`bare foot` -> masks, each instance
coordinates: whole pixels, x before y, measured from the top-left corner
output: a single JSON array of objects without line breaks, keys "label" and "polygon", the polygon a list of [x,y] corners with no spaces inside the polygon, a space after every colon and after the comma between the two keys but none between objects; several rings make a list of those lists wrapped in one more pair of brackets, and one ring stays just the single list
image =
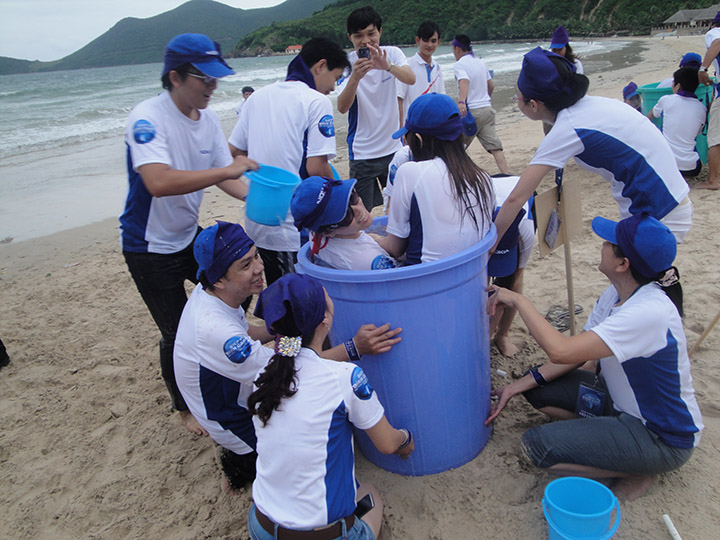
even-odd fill
[{"label": "bare foot", "polygon": [[221,488],[222,492],[230,496],[234,496],[238,494],[240,492],[239,491],[232,488],[225,474],[222,475],[221,484]]},{"label": "bare foot", "polygon": [[494,341],[495,344],[502,355],[506,357],[511,357],[519,352],[519,348],[511,342],[508,336],[500,336],[496,335]]},{"label": "bare foot", "polygon": [[697,189],[701,189],[716,190],[720,189],[720,183],[712,183],[708,181],[705,181],[693,186]]},{"label": "bare foot", "polygon": [[613,490],[620,499],[624,499],[631,502],[645,494],[655,481],[657,477],[655,474],[651,476],[632,476],[618,479],[613,488]]},{"label": "bare foot", "polygon": [[188,409],[184,411],[178,411],[180,418],[181,423],[191,432],[197,435],[205,436],[209,435],[207,431],[202,427],[192,415]]}]

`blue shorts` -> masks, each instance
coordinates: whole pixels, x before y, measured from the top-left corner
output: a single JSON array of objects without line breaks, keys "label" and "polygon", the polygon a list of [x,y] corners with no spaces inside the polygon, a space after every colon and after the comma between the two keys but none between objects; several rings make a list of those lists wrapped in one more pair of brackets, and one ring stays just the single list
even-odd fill
[{"label": "blue shorts", "polygon": [[[339,536],[336,540],[346,539],[349,540],[375,540],[375,537],[369,525],[360,518],[356,518],[352,527],[347,531],[345,536]],[[261,526],[256,517],[256,507],[254,503],[250,507],[248,518],[248,530],[250,535],[253,540],[277,540],[277,534],[270,534]]]},{"label": "blue shorts", "polygon": [[[531,428],[522,437],[523,450],[537,467],[547,468],[560,463],[577,464],[634,475],[653,475],[677,469],[689,459],[694,450],[674,447],[665,444],[658,435],[646,427],[641,420],[628,414],[615,411],[606,404],[605,416],[558,421]],[[527,400],[536,408],[551,406],[574,411],[579,382],[593,383],[595,374],[582,370],[576,370],[544,386],[524,393]],[[601,378],[600,387],[605,386]],[[610,402],[609,394],[605,402]]]}]

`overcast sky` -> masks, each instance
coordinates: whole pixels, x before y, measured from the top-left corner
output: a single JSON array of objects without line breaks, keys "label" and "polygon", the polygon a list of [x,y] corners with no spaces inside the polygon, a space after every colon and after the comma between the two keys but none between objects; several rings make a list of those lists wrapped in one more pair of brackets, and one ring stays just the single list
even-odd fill
[{"label": "overcast sky", "polygon": [[[105,32],[121,19],[127,17],[148,18],[170,10],[182,4],[188,0],[0,0],[0,56],[32,60],[50,61],[59,59],[77,50]],[[222,3],[233,7],[247,9],[273,6],[279,4],[284,0],[222,0]]]}]

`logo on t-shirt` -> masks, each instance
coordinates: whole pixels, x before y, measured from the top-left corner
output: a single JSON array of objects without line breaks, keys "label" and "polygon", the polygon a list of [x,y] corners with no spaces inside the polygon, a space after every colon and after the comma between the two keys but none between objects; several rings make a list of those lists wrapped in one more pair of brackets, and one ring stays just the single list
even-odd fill
[{"label": "logo on t-shirt", "polygon": [[250,356],[252,349],[250,342],[245,336],[234,336],[225,341],[223,348],[226,356],[232,363],[241,364]]},{"label": "logo on t-shirt", "polygon": [[149,142],[153,140],[155,136],[156,132],[155,128],[152,123],[146,120],[141,119],[141,120],[136,121],[133,127],[133,136],[135,141],[139,144],[144,144]]},{"label": "logo on t-shirt", "polygon": [[355,367],[351,376],[351,381],[353,392],[357,397],[363,400],[368,400],[372,395],[373,389],[364,371],[359,367]]},{"label": "logo on t-shirt", "polygon": [[322,117],[318,123],[318,128],[322,135],[328,138],[333,137],[335,133],[333,115],[326,115]]},{"label": "logo on t-shirt", "polygon": [[371,270],[386,269],[395,268],[395,263],[392,258],[381,254],[374,258],[371,264]]}]

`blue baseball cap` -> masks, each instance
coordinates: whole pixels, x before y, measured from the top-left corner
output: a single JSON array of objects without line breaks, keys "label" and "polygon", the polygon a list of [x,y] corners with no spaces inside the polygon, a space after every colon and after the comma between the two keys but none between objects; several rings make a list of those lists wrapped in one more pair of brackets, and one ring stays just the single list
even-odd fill
[{"label": "blue baseball cap", "polygon": [[392,135],[395,140],[403,136],[409,131],[423,135],[430,135],[442,140],[452,141],[457,139],[463,133],[463,129],[458,106],[453,99],[446,95],[433,93],[422,95],[413,101],[408,110],[408,116],[404,126]]},{"label": "blue baseball cap", "polygon": [[524,55],[521,71],[518,78],[517,85],[525,98],[542,101],[560,94],[572,95],[572,88],[567,80],[560,75],[557,68],[549,58],[557,58],[566,64],[569,70],[575,74],[576,66],[566,58],[549,51],[537,47]]},{"label": "blue baseball cap", "polygon": [[565,27],[561,25],[556,28],[552,35],[550,49],[561,49],[566,46],[569,42],[569,35]]},{"label": "blue baseball cap", "polygon": [[206,75],[215,78],[221,78],[235,73],[223,59],[219,43],[202,34],[185,33],[174,37],[168,44],[165,51],[164,60],[163,76],[172,70],[184,64],[189,63]]},{"label": "blue baseball cap", "polygon": [[347,213],[351,193],[357,181],[353,179],[345,180],[338,180],[317,176],[311,176],[302,181],[293,194],[290,206],[295,225],[300,231],[304,228],[314,231],[325,225],[330,225],[341,222]]},{"label": "blue baseball cap", "polygon": [[273,333],[287,332],[283,335],[299,335],[294,332],[288,332],[286,328],[275,328],[276,323],[290,313],[292,314],[293,322],[298,331],[300,336],[311,336],[325,317],[326,307],[326,301],[324,287],[316,279],[304,274],[291,273],[283,276],[267,287],[259,296],[254,314],[265,321],[268,332]]},{"label": "blue baseball cap", "polygon": [[702,58],[699,53],[690,52],[685,54],[684,54],[679,64],[679,67],[688,67],[699,68],[702,63]]},{"label": "blue baseball cap", "polygon": [[[503,277],[511,275],[516,271],[518,264],[518,248],[520,236],[519,225],[526,213],[525,209],[521,209],[516,216],[514,220],[498,243],[495,253],[490,258],[488,262],[488,275],[492,277]],[[499,206],[494,212],[493,221],[499,211]]]},{"label": "blue baseball cap", "polygon": [[197,279],[203,271],[209,283],[214,284],[225,274],[232,263],[246,255],[254,243],[239,224],[218,221],[216,224],[201,231],[195,240],[193,248],[194,256],[198,264]]},{"label": "blue baseball cap", "polygon": [[622,92],[623,96],[623,99],[628,99],[638,94],[638,88],[636,83],[632,82],[631,82],[626,86],[624,87]]},{"label": "blue baseball cap", "polygon": [[643,212],[617,222],[601,217],[595,217],[592,222],[592,229],[600,237],[619,246],[625,256],[630,262],[631,266],[643,276],[649,278],[654,278],[660,273],[671,267],[676,255],[677,249],[676,239],[672,232],[661,222]]}]

